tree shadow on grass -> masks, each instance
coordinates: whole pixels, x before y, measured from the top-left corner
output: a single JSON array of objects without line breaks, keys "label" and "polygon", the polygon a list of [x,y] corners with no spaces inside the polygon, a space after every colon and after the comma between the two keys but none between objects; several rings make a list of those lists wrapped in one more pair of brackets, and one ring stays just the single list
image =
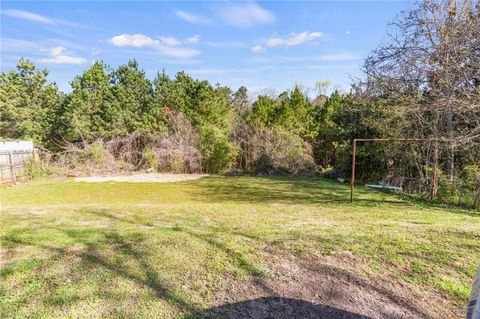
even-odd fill
[{"label": "tree shadow on grass", "polygon": [[[269,297],[231,304],[224,305],[210,309],[202,313],[196,313],[196,317],[205,318],[333,318],[343,318],[354,319],[367,317],[345,311],[328,306],[312,303],[298,299],[280,298],[275,287],[275,284],[262,268],[251,262],[245,255],[234,250],[217,238],[214,233],[199,233],[183,228],[176,229],[197,239],[206,242],[226,255],[253,278],[253,284]],[[424,312],[409,301],[399,297],[384,287],[375,285],[342,268],[326,264],[313,262],[302,266],[311,273],[315,273],[320,278],[333,278],[332,285],[336,282],[348,282],[372,295],[377,294],[384,297],[390,303],[408,311],[419,317],[428,317]],[[242,233],[229,232],[230,235],[242,236]]]},{"label": "tree shadow on grass", "polygon": [[480,213],[473,211],[434,203],[430,203],[406,196],[398,195],[370,189],[358,185],[355,189],[354,201],[350,204],[350,189],[348,185],[324,178],[314,177],[272,177],[236,176],[227,178],[215,177],[206,177],[198,181],[196,185],[200,186],[194,195],[198,196],[201,200],[220,202],[261,203],[273,203],[319,205],[338,204],[348,207],[376,207],[384,205],[407,208],[412,207],[419,207],[438,208],[453,213],[479,217]]},{"label": "tree shadow on grass", "polygon": [[297,299],[274,297],[261,298],[223,305],[209,309],[203,312],[187,318],[191,318],[241,319],[245,318],[258,319],[265,319],[269,318],[282,319],[298,318],[311,319],[367,319],[368,317],[332,307],[313,303],[308,301]]},{"label": "tree shadow on grass", "polygon": [[[224,243],[217,239],[215,235],[211,233],[204,233],[194,232],[190,230],[183,228],[176,228],[175,231],[179,231],[185,233],[198,240],[205,242],[219,251],[223,254],[238,267],[247,273],[252,278],[255,285],[259,287],[264,291],[270,294],[275,294],[275,292],[267,285],[265,280],[267,275],[267,271],[249,260],[245,255],[240,252],[234,250]],[[228,233],[232,236],[234,234]]]},{"label": "tree shadow on grass", "polygon": [[[77,251],[66,248],[47,245],[14,237],[4,237],[3,240],[10,245],[25,245],[34,246],[47,251],[53,254],[52,260],[62,260],[69,257],[76,257],[80,258],[80,268],[89,269],[93,266],[102,268],[119,276],[137,283],[138,285],[150,288],[158,298],[165,300],[172,305],[176,307],[186,314],[194,314],[199,312],[197,306],[187,300],[174,291],[174,287],[170,284],[162,281],[159,275],[151,265],[146,260],[148,253],[136,249],[132,244],[132,240],[125,238],[114,230],[106,230],[100,242],[89,241],[76,236],[77,231],[56,229],[86,246],[86,248]],[[105,252],[104,245],[108,245],[109,256],[125,255],[130,257],[130,261],[136,262],[141,270],[140,273],[135,272],[112,259],[105,256]],[[137,237],[134,241],[142,241],[142,238]]]},{"label": "tree shadow on grass", "polygon": [[[350,204],[350,191],[347,185],[328,180],[324,178],[312,177],[230,177],[226,178],[208,177],[197,183],[200,187],[195,194],[203,200],[222,202],[267,203],[304,204]],[[356,191],[356,197],[353,205],[370,206],[376,206],[387,203],[399,206],[412,206],[409,202],[388,194],[377,194],[373,191],[369,191],[359,187]],[[364,198],[367,196],[379,198]]]},{"label": "tree shadow on grass", "polygon": [[[150,288],[159,299],[163,299],[176,308],[183,314],[191,317],[220,318],[292,318],[296,317],[309,318],[366,318],[323,305],[313,304],[300,300],[279,298],[275,284],[270,279],[263,268],[255,263],[245,254],[235,249],[219,237],[217,232],[201,231],[185,227],[175,227],[170,231],[185,233],[193,239],[205,243],[226,256],[228,260],[249,275],[254,285],[269,297],[241,303],[225,305],[205,311],[181,295],[175,289],[174,283],[166,282],[151,264],[149,250],[155,247],[142,247],[146,234],[138,232],[127,234],[121,234],[113,228],[99,230],[101,235],[93,239],[87,236],[81,229],[60,228],[54,229],[83,246],[83,250],[73,250],[69,247],[59,247],[45,244],[32,240],[25,240],[20,236],[4,237],[3,241],[12,246],[21,245],[37,246],[54,254],[53,260],[60,260],[70,257],[78,257],[80,268],[89,271],[92,267],[100,267],[118,276],[134,282],[140,286]],[[305,269],[317,273],[317,277],[324,277],[335,278],[339,281],[347,281],[370,292],[374,291],[385,297],[388,301],[423,317],[423,313],[405,300],[399,300],[396,295],[380,286],[376,286],[335,266],[308,264]],[[131,218],[127,218],[104,210],[82,210],[83,213],[111,220],[114,223],[126,223],[143,228],[144,224]],[[114,260],[117,255],[127,257],[130,266]],[[223,233],[230,238],[234,236],[243,236],[240,232]],[[137,266],[132,269],[132,263]]]}]

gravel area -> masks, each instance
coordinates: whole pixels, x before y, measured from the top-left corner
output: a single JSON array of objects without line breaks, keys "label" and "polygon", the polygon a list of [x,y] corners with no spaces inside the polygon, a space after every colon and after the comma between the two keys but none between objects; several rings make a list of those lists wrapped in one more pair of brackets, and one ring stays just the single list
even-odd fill
[{"label": "gravel area", "polygon": [[209,175],[207,174],[167,174],[147,173],[145,174],[141,174],[118,176],[99,176],[81,177],[75,178],[75,181],[82,182],[117,182],[150,183],[152,182],[159,183],[177,182],[182,181],[195,180]]}]

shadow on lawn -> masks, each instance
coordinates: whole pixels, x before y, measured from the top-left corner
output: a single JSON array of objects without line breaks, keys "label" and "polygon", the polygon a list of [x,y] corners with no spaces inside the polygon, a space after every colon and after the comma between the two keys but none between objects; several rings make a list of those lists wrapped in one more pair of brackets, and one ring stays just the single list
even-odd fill
[{"label": "shadow on lawn", "polygon": [[[245,202],[253,203],[260,202],[269,203],[312,204],[332,203],[341,204],[350,204],[350,191],[347,184],[343,184],[323,178],[313,177],[253,177],[244,176],[240,177],[230,177],[226,178],[212,177],[207,177],[197,183],[201,186],[197,194],[200,198],[212,201],[222,201]],[[356,190],[354,205],[371,206],[376,206],[383,203],[393,204],[403,206],[412,206],[409,202],[388,194],[379,193],[374,191],[368,191],[359,186]],[[364,198],[372,195],[377,198]]]},{"label": "shadow on lawn", "polygon": [[[80,263],[76,265],[80,269],[91,271],[98,266],[121,277],[133,281],[139,285],[150,288],[155,293],[156,297],[164,300],[181,311],[185,318],[216,318],[220,319],[253,318],[308,318],[357,319],[369,318],[360,315],[328,306],[297,299],[284,298],[276,297],[276,293],[265,281],[265,277],[259,268],[253,264],[242,254],[231,249],[212,235],[196,233],[185,229],[178,229],[173,231],[185,233],[198,240],[206,242],[216,249],[227,255],[229,259],[252,276],[254,285],[270,296],[236,303],[222,305],[205,310],[184,298],[175,292],[175,287],[169,283],[163,282],[159,275],[147,261],[148,253],[137,249],[133,246],[144,240],[140,237],[135,240],[125,238],[114,231],[105,232],[104,237],[101,241],[93,242],[80,240],[75,231],[56,229],[74,240],[84,243],[86,249],[82,251],[75,251],[68,248],[61,248],[25,240],[7,238],[6,241],[10,244],[35,246],[53,253],[52,260],[63,260],[73,257],[80,258]],[[130,257],[128,262],[137,262],[142,273],[134,272],[105,256],[104,245],[109,245],[107,256],[125,255]],[[46,295],[50,294],[57,284],[50,282]],[[118,298],[123,295],[111,295],[112,303],[118,303]],[[108,291],[101,293],[103,297],[111,296]],[[74,276],[84,276],[88,274],[83,272]]]},{"label": "shadow on lawn", "polygon": [[[139,232],[121,234],[112,227],[105,229],[97,229],[102,235],[92,239],[85,230],[55,228],[54,230],[62,234],[77,244],[81,244],[85,249],[78,250],[67,247],[58,247],[32,240],[22,239],[25,235],[28,239],[28,233],[3,237],[3,241],[13,247],[18,246],[36,246],[53,254],[50,260],[54,262],[72,259],[79,261],[75,266],[70,276],[88,276],[88,272],[95,268],[99,267],[118,276],[134,282],[140,286],[150,288],[157,298],[165,300],[189,318],[291,318],[295,317],[308,318],[343,318],[347,319],[366,318],[362,316],[327,306],[296,299],[280,298],[277,293],[275,285],[266,275],[265,270],[255,264],[244,254],[232,248],[214,232],[202,232],[183,227],[170,228],[172,232],[183,233],[195,240],[205,243],[226,256],[228,260],[250,275],[254,286],[268,297],[231,304],[222,305],[205,311],[200,306],[188,299],[188,293],[182,293],[180,287],[174,282],[167,282],[153,267],[150,252],[156,248],[143,245],[147,235],[141,232],[146,224],[140,222],[133,217],[124,217],[114,212],[89,209],[80,212],[109,220],[115,224],[125,223],[139,227]],[[377,292],[387,298],[391,302],[420,315],[423,314],[404,300],[398,300],[395,295],[381,287],[375,286],[350,273],[342,272],[342,268],[314,263],[312,270],[307,267],[305,269],[318,274],[319,278],[336,278],[340,280],[351,282],[369,291]],[[247,236],[240,233],[228,233],[233,236]],[[115,260],[118,255],[126,258],[121,261]],[[119,300],[112,300],[113,304]]]},{"label": "shadow on lawn", "polygon": [[[100,267],[123,278],[133,281],[139,285],[150,288],[158,298],[165,300],[190,318],[203,318],[205,315],[199,306],[184,298],[174,283],[164,281],[149,261],[151,247],[140,248],[146,236],[136,231],[136,236],[121,234],[112,227],[100,230],[101,236],[91,240],[88,231],[76,229],[57,227],[59,228],[42,227],[43,230],[49,229],[64,235],[77,245],[81,244],[84,249],[74,249],[70,246],[66,247],[59,247],[55,245],[45,244],[34,240],[22,239],[30,236],[30,232],[18,232],[14,235],[7,235],[2,238],[2,244],[7,245],[13,249],[22,246],[34,246],[49,253],[49,260],[55,262],[73,259],[77,260],[75,273],[71,273],[72,276],[88,276],[88,272],[95,268]],[[246,256],[230,248],[213,234],[194,231],[180,227],[174,227],[171,231],[185,234],[196,240],[206,243],[227,256],[229,260],[254,278],[254,282],[265,291],[270,290],[264,283],[262,269],[250,262]],[[81,209],[81,213],[106,219],[118,224],[125,223],[142,227],[153,225],[141,222],[132,217],[126,217],[104,210]],[[122,263],[115,259],[120,255],[128,258]],[[138,267],[131,267],[135,263]],[[47,290],[47,294],[52,292]],[[45,273],[49,272],[44,269]]]},{"label": "shadow on lawn", "polygon": [[[77,236],[80,232],[69,230],[57,229],[56,230],[66,235],[78,243],[82,243],[87,248],[79,251],[47,245],[31,241],[23,240],[13,237],[4,237],[3,241],[13,246],[22,245],[35,246],[48,251],[54,254],[52,260],[62,260],[69,257],[78,257],[81,261],[80,265],[75,265],[89,272],[93,267],[101,267],[119,276],[135,282],[139,285],[152,289],[157,297],[166,301],[182,310],[184,312],[190,314],[194,314],[200,311],[195,305],[191,303],[174,291],[175,287],[161,280],[158,273],[154,269],[147,261],[148,252],[138,250],[133,246],[139,244],[144,238],[126,239],[115,231],[104,231],[104,237],[99,241],[89,241],[84,239],[83,236]],[[120,264],[113,259],[106,256],[116,256],[118,255],[130,256],[129,260],[137,263],[141,272],[140,274],[133,271],[127,267]],[[104,253],[108,249],[108,255]],[[101,248],[107,246],[107,249]]]},{"label": "shadow on lawn", "polygon": [[317,265],[315,264],[302,265],[308,271],[317,275],[315,276],[332,277],[345,282],[354,283],[358,290],[364,289],[367,291],[374,292],[380,295],[386,299],[392,304],[398,305],[400,307],[407,310],[419,318],[427,318],[428,314],[424,312],[424,310],[420,309],[404,298],[399,294],[395,294],[394,292],[383,287],[369,282],[351,272],[341,268],[326,264]]},{"label": "shadow on lawn", "polygon": [[436,208],[456,214],[480,217],[480,212],[470,209],[465,209],[445,204],[433,203],[407,195],[386,193],[378,190],[372,190],[360,185],[355,188],[354,202],[350,204],[350,189],[348,184],[344,184],[321,177],[285,177],[229,176],[228,178],[211,176],[196,181],[199,188],[195,194],[202,200],[222,202],[264,203],[309,204],[339,204],[348,207],[377,207],[383,205],[388,205],[398,207],[421,207]]},{"label": "shadow on lawn", "polygon": [[294,318],[317,319],[363,319],[370,318],[361,315],[342,310],[332,307],[297,299],[273,297],[265,297],[236,303],[226,304],[209,309],[204,312],[188,318],[201,318],[232,319],[255,318],[264,318],[287,319]]}]

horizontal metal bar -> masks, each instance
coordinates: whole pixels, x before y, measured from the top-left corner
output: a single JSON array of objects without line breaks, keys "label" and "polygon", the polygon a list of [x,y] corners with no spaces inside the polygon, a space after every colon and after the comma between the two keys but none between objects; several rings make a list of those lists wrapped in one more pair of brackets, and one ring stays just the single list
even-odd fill
[{"label": "horizontal metal bar", "polygon": [[386,141],[403,141],[422,142],[428,141],[447,142],[451,140],[439,139],[430,139],[410,138],[359,138],[352,141],[357,142],[377,141],[379,142]]}]

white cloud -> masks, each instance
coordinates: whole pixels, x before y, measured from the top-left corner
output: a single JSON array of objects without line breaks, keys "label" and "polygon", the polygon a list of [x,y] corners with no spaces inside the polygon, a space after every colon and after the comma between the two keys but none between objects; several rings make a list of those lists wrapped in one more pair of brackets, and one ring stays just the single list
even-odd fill
[{"label": "white cloud", "polygon": [[351,34],[350,33],[350,30],[346,30],[345,33],[347,35]]},{"label": "white cloud", "polygon": [[122,34],[112,37],[110,40],[111,43],[116,46],[123,47],[131,46],[136,47],[152,46],[156,44],[158,41],[151,38],[147,36],[140,34]]},{"label": "white cloud", "polygon": [[194,44],[198,43],[201,37],[200,35],[193,35],[193,36],[186,39],[185,42],[189,44]]},{"label": "white cloud", "polygon": [[301,33],[291,33],[289,37],[283,38],[277,37],[273,37],[267,40],[266,45],[268,47],[287,47],[299,45],[305,43],[310,42],[322,36],[322,32],[303,32]]},{"label": "white cloud", "polygon": [[275,19],[275,15],[271,12],[263,8],[254,2],[247,2],[245,3],[228,3],[219,7],[217,12],[222,20],[226,23],[235,27],[246,28],[261,24],[272,23]]},{"label": "white cloud", "polygon": [[211,24],[211,21],[207,18],[189,13],[181,10],[176,10],[175,13],[177,17],[183,20],[193,24],[205,24],[203,25]]},{"label": "white cloud", "polygon": [[161,36],[160,39],[162,42],[163,43],[170,46],[176,46],[181,44],[181,42],[175,38],[173,37],[165,36]]},{"label": "white cloud", "polygon": [[11,9],[9,10],[4,10],[3,9],[2,14],[12,17],[30,21],[53,25],[57,24],[56,20],[40,15],[31,12],[20,10]]},{"label": "white cloud", "polygon": [[251,50],[252,52],[257,53],[265,52],[266,51],[264,47],[261,45],[257,45],[251,48]]},{"label": "white cloud", "polygon": [[189,48],[179,47],[173,47],[170,45],[181,45],[180,41],[170,37],[164,37],[159,40],[153,39],[145,35],[141,34],[122,34],[113,37],[109,40],[113,45],[121,47],[134,47],[138,48],[145,47],[150,47],[156,49],[159,53],[163,55],[168,56],[179,58],[191,58],[196,56],[202,53],[198,50]]},{"label": "white cloud", "polygon": [[71,55],[72,53],[67,51],[64,47],[58,46],[60,47],[55,47],[50,49],[50,53],[51,57],[49,58],[44,58],[40,60],[41,62],[51,64],[77,64],[75,65],[87,63],[86,59],[80,57],[76,57]]}]

